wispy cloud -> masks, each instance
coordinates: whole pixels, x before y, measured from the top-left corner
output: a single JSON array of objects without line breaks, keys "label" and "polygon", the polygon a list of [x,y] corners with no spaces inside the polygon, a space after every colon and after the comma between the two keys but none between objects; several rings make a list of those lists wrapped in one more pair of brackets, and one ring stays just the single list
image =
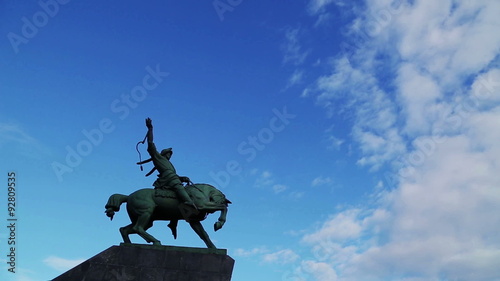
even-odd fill
[{"label": "wispy cloud", "polygon": [[303,70],[296,69],[289,78],[288,82],[285,88],[286,89],[287,89],[298,84],[302,83],[304,72]]},{"label": "wispy cloud", "polygon": [[241,249],[243,248],[238,248],[234,251],[234,255],[236,256],[243,257],[250,257],[263,254],[269,252],[269,250],[265,247],[257,247],[249,250]]},{"label": "wispy cloud", "polygon": [[333,14],[329,12],[329,7],[333,4],[339,7],[345,7],[351,4],[349,1],[341,0],[310,0],[307,6],[307,11],[309,15],[316,16],[316,21],[313,27],[318,27],[328,23],[332,19],[334,18]]},{"label": "wispy cloud", "polygon": [[311,184],[314,187],[324,185],[330,184],[332,183],[332,179],[330,177],[326,177],[321,176],[314,178]]},{"label": "wispy cloud", "polygon": [[266,170],[261,172],[257,169],[253,171],[253,174],[257,176],[254,186],[258,188],[269,188],[274,191],[275,194],[281,193],[288,189],[287,185],[276,183],[276,182],[275,178],[271,172]]},{"label": "wispy cloud", "polygon": [[342,145],[345,141],[345,140],[339,138],[332,135],[331,134],[328,138],[328,142],[331,144],[328,147],[328,148],[336,150],[340,150],[340,149]]},{"label": "wispy cloud", "polygon": [[346,4],[344,1],[340,0],[311,0],[308,5],[308,10],[311,15],[316,15],[321,12],[325,10],[327,6],[334,3],[340,6],[345,6]]},{"label": "wispy cloud", "polygon": [[288,187],[286,185],[280,184],[276,184],[274,185],[273,186],[273,190],[276,194],[279,193],[283,192],[283,191],[287,190]]},{"label": "wispy cloud", "polygon": [[0,148],[4,147],[8,147],[10,149],[3,149],[2,152],[14,152],[30,158],[39,158],[40,155],[45,155],[50,154],[50,150],[38,140],[31,135],[28,130],[22,126],[18,124],[10,122],[0,122]]},{"label": "wispy cloud", "polygon": [[255,181],[255,187],[259,187],[259,188],[273,185],[275,181],[271,172],[266,170],[265,171],[259,172]]},{"label": "wispy cloud", "polygon": [[[395,101],[391,100],[390,95],[382,89],[374,73],[373,56],[373,51],[368,51],[359,57],[359,64],[354,64],[343,56],[332,63],[333,73],[317,78],[316,87],[308,92],[317,91],[316,102],[328,111],[330,116],[337,115],[346,115],[355,121],[352,131],[352,137],[359,145],[362,155],[358,162],[361,165],[370,167],[375,170],[398,155],[406,151],[406,145],[397,124],[397,106]],[[342,140],[335,138],[332,144],[338,147],[342,144]]]},{"label": "wispy cloud", "polygon": [[362,226],[358,219],[359,214],[361,210],[355,209],[351,209],[336,215],[332,218],[328,220],[324,223],[320,229],[311,234],[308,234],[303,237],[303,241],[310,243],[315,243],[329,239],[339,240],[350,239],[358,238],[362,230]]},{"label": "wispy cloud", "polygon": [[283,61],[285,63],[290,63],[296,65],[301,65],[309,54],[309,51],[303,49],[303,47],[301,46],[299,38],[301,34],[301,28],[296,28],[294,29],[287,29],[285,32],[285,41],[282,46],[284,54]]},{"label": "wispy cloud", "polygon": [[239,248],[234,251],[234,255],[240,257],[244,258],[257,257],[261,262],[271,264],[282,264],[280,265],[289,264],[295,262],[301,257],[291,249],[285,249],[272,251],[265,246],[261,246],[250,249],[246,250],[246,249]]},{"label": "wispy cloud", "polygon": [[305,193],[306,192],[297,191],[293,191],[288,194],[288,197],[293,200],[298,200],[304,197]]},{"label": "wispy cloud", "polygon": [[0,123],[0,145],[2,145],[6,143],[11,142],[22,144],[32,144],[36,143],[36,140],[22,129],[20,126],[10,123]]},{"label": "wispy cloud", "polygon": [[287,264],[292,263],[299,259],[299,255],[294,252],[293,250],[289,249],[286,249],[263,255],[262,260],[266,263],[270,263]]},{"label": "wispy cloud", "polygon": [[332,267],[332,266],[327,263],[314,261],[315,260],[306,260],[302,261],[301,266],[305,272],[306,272],[312,275],[316,280],[327,281],[334,281],[338,280],[338,278],[336,272]]},{"label": "wispy cloud", "polygon": [[72,268],[85,261],[85,259],[67,259],[55,256],[50,256],[43,260],[45,264],[54,269],[63,272],[68,270]]}]

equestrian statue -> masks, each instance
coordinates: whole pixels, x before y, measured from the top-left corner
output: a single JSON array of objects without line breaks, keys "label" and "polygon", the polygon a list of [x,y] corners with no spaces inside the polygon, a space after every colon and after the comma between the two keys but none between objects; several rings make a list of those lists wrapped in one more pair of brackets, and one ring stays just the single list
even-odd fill
[{"label": "equestrian statue", "polygon": [[137,190],[129,195],[117,194],[111,195],[105,207],[105,213],[112,220],[115,213],[119,211],[121,204],[126,203],[127,211],[132,223],[119,229],[125,243],[131,243],[129,234],[137,234],[148,242],[154,245],[161,245],[160,241],[147,232],[155,220],[171,221],[168,225],[175,240],[177,236],[177,225],[179,220],[186,220],[192,228],[204,242],[208,248],[216,248],[205,231],[201,223],[208,215],[221,210],[220,217],[214,225],[214,231],[221,229],[226,220],[228,204],[231,203],[221,191],[208,184],[193,184],[189,178],[178,176],[174,167],[170,160],[173,152],[171,147],[158,152],[153,141],[153,127],[151,118],[146,119],[147,134],[142,143],[147,139],[148,145],[147,151],[151,157],[147,160],[138,162],[142,169],[142,164],[153,162],[154,167],[146,176],[158,171],[158,177],[153,184],[154,188],[148,188]]}]

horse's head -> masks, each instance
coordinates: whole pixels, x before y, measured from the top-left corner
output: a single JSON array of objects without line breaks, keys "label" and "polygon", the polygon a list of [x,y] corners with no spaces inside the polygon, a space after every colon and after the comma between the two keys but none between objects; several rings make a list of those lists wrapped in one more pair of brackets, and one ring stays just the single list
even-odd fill
[{"label": "horse's head", "polygon": [[214,203],[218,205],[225,206],[229,206],[227,205],[232,203],[231,201],[227,199],[223,193],[216,189],[214,189],[209,195],[208,197],[210,202]]},{"label": "horse's head", "polygon": [[198,184],[187,185],[186,188],[188,192],[195,202],[195,203],[199,209],[206,211],[209,213],[226,209],[231,202],[232,201],[228,200],[222,192],[213,186],[208,184],[200,184],[196,183]]}]

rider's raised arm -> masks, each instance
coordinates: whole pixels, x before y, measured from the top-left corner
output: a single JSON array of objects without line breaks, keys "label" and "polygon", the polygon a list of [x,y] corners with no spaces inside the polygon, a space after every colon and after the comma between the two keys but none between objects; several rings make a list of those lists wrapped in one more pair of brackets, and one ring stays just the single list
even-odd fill
[{"label": "rider's raised arm", "polygon": [[146,121],[146,125],[148,129],[147,135],[147,139],[148,143],[153,143],[153,129],[152,120],[149,118],[147,118]]},{"label": "rider's raised arm", "polygon": [[159,154],[153,141],[153,129],[152,120],[149,118],[147,118],[146,121],[146,125],[148,129],[147,136],[148,146],[147,150],[148,152],[152,157],[156,156],[160,155]]}]

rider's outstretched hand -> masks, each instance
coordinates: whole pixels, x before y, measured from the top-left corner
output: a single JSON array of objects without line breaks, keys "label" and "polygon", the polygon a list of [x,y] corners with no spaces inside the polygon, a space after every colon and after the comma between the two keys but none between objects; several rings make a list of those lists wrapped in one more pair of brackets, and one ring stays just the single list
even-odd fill
[{"label": "rider's outstretched hand", "polygon": [[185,183],[189,183],[192,181],[188,178],[190,177],[180,176],[179,178],[181,182]]},{"label": "rider's outstretched hand", "polygon": [[146,118],[146,125],[148,129],[152,129],[153,128],[152,121],[150,118]]}]

